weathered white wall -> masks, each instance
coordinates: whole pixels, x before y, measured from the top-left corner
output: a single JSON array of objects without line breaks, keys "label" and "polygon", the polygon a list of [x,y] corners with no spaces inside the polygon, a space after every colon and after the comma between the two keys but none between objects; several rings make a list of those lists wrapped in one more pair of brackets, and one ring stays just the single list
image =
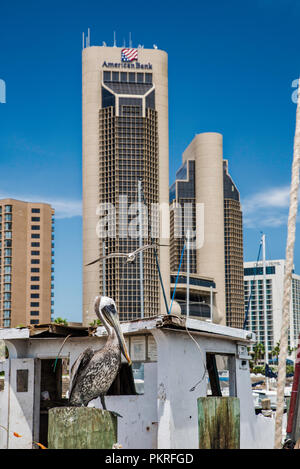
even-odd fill
[{"label": "weathered white wall", "polygon": [[[33,417],[34,382],[34,359],[24,358],[20,359],[10,359],[10,381],[9,400],[8,407],[9,411],[8,424],[8,449],[32,449]],[[17,392],[17,370],[28,370],[28,392]],[[15,432],[22,436],[21,437],[17,437],[12,434]]]},{"label": "weathered white wall", "polygon": [[235,343],[223,340],[205,337],[196,334],[192,334],[201,349],[201,351],[187,334],[183,332],[171,332],[156,330],[154,334],[158,347],[158,374],[157,378],[158,388],[158,448],[170,449],[187,449],[198,448],[198,420],[197,397],[206,396],[207,388],[206,378],[205,377],[193,392],[189,390],[202,379],[204,368],[204,363],[206,352],[234,354],[236,350]]},{"label": "weathered white wall", "polygon": [[[119,413],[123,417],[118,419],[118,441],[124,449],[153,449],[157,448],[157,409],[156,405],[157,387],[157,363],[145,363],[144,368],[144,376],[145,386],[143,395],[131,396],[107,396],[105,399],[107,409]],[[89,406],[93,406],[101,408],[100,398],[90,402]]]},{"label": "weathered white wall", "polygon": [[8,407],[9,393],[9,361],[7,360],[1,363],[1,371],[4,371],[5,375],[4,387],[3,391],[0,391],[0,425],[3,427],[0,427],[0,448],[7,448],[8,434],[6,430],[4,430],[8,428],[8,411],[9,405]]}]

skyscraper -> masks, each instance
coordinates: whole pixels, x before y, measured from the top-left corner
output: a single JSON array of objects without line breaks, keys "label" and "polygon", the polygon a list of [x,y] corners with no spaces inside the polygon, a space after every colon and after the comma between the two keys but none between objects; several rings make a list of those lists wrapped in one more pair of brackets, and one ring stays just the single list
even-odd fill
[{"label": "skyscraper", "polygon": [[[244,263],[244,289],[245,311],[247,315],[247,328],[256,334],[257,342],[265,343],[264,301],[264,290],[263,283],[264,279],[263,272],[263,261],[257,262],[253,261]],[[266,263],[266,303],[267,331],[268,346],[269,352],[273,349],[280,340],[281,332],[282,312],[285,260],[268,260]],[[288,339],[290,348],[297,347],[300,330],[300,276],[294,273],[292,273],[292,280]]]},{"label": "skyscraper", "polygon": [[[225,323],[232,327],[242,327],[244,316],[243,287],[243,246],[242,215],[239,197],[239,193],[228,172],[228,162],[223,160],[222,135],[215,133],[203,133],[196,136],[183,154],[183,163],[176,173],[176,179],[170,188],[170,257],[171,271],[173,275],[177,271],[182,253],[181,273],[186,273],[187,267],[187,251],[182,251],[185,241],[184,236],[189,229],[194,234],[202,230],[198,222],[203,222],[203,245],[197,248],[193,247],[190,251],[191,295],[192,308],[195,313],[199,309],[199,316],[206,317],[206,304],[213,308],[213,321]],[[203,219],[197,219],[197,204],[203,206],[204,215]],[[211,306],[211,299],[208,287],[213,288],[213,302]],[[198,284],[198,293],[194,288],[194,284]],[[179,300],[184,299],[179,291]]]},{"label": "skyscraper", "polygon": [[[158,256],[164,287],[168,302],[170,285],[168,233],[163,234],[163,226],[169,228],[168,209],[168,87],[167,53],[156,49],[124,49],[117,47],[96,46],[84,48],[82,56],[83,155],[83,265],[87,264],[105,253],[131,252],[140,246],[134,229],[138,215],[138,180],[142,183],[144,200],[149,212],[143,215],[143,244],[151,243],[150,230],[155,222],[155,215],[149,224],[149,231],[145,227],[154,207],[160,207],[160,233],[158,237]],[[112,258],[83,269],[83,321],[86,325],[95,318],[93,303],[95,296],[104,293],[115,300],[122,320],[141,317],[141,310],[147,316],[159,314],[166,310],[153,249],[149,249],[130,264],[123,259]],[[99,228],[105,217],[109,225],[109,232],[99,234]]]},{"label": "skyscraper", "polygon": [[50,322],[53,311],[54,297],[54,257],[54,211],[49,204],[24,202],[12,199],[1,199],[0,205],[0,327],[15,327],[20,324],[26,325]]},{"label": "skyscraper", "polygon": [[228,161],[224,159],[223,166],[224,170],[223,175],[224,197],[224,237],[225,259],[225,282],[226,304],[226,324],[231,327],[242,328],[244,323],[243,263],[243,230],[242,213],[239,192],[228,171]]}]

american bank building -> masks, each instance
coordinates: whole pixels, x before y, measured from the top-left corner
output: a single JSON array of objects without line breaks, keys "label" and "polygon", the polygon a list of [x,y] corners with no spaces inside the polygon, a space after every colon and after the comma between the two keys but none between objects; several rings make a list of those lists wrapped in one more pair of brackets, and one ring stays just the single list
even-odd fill
[{"label": "american bank building", "polygon": [[[158,231],[156,255],[153,249],[144,250],[142,256],[137,256],[135,262],[129,263],[124,258],[114,257],[105,260],[105,267],[101,261],[87,267],[88,263],[104,255],[115,253],[128,253],[138,249],[140,240],[127,234],[128,223],[137,215],[127,210],[128,216],[123,216],[122,203],[129,207],[138,202],[138,186],[140,181],[144,203],[150,211],[150,206],[169,207],[168,88],[168,65],[166,52],[156,49],[93,46],[84,48],[82,52],[82,127],[83,179],[83,320],[86,325],[95,320],[93,305],[95,296],[104,293],[115,300],[121,320],[137,319],[142,316],[149,317],[166,312],[166,306],[169,302],[170,278],[168,238],[161,229],[161,225],[169,227],[168,211],[158,213]],[[116,230],[112,236],[99,237],[96,230],[99,219],[99,205],[112,204],[116,212]],[[143,245],[152,244],[151,233],[143,232]],[[157,263],[160,267],[161,283]]]}]

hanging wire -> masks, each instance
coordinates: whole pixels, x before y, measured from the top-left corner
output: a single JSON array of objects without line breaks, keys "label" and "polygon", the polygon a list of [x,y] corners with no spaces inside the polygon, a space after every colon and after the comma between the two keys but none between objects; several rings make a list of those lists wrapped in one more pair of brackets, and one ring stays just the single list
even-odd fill
[{"label": "hanging wire", "polygon": [[254,273],[253,282],[251,286],[250,293],[248,300],[245,316],[243,327],[244,331],[246,329],[248,320],[250,304],[251,304],[251,301],[254,288],[254,282],[256,277],[257,269],[261,251],[262,245],[262,239],[260,242],[257,259],[256,264],[256,265],[254,268]]},{"label": "hanging wire", "polygon": [[[154,254],[156,263],[157,271],[158,269],[159,278],[162,290],[165,306],[167,314],[169,314],[168,308],[168,304],[167,300],[164,286],[163,282],[160,268],[158,259],[157,250],[155,246],[154,249]],[[148,207],[145,197],[143,188],[143,184],[141,188],[141,193],[143,201],[146,207]],[[155,244],[154,238],[151,236],[150,235],[151,243],[151,244]],[[148,227],[149,225],[149,212],[148,214]]]},{"label": "hanging wire", "polygon": [[176,289],[180,272],[181,268],[181,266],[186,245],[184,244],[181,255],[179,266],[176,279],[173,293],[170,308],[168,312],[169,315],[171,312],[172,307],[176,291]]}]

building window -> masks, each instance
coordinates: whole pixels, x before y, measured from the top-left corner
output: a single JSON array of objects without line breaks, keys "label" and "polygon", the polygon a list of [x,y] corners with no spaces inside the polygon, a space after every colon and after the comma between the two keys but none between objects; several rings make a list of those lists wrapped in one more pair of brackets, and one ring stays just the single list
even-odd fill
[{"label": "building window", "polygon": [[31,281],[39,281],[40,279],[40,277],[38,276],[32,276],[31,279]]},{"label": "building window", "polygon": [[36,299],[40,298],[39,297],[39,294],[31,294],[31,298]]},{"label": "building window", "polygon": [[12,205],[5,205],[5,213],[11,213],[12,211]]},{"label": "building window", "polygon": [[31,259],[31,264],[40,264],[40,260],[38,259]]},{"label": "building window", "polygon": [[111,72],[109,71],[104,71],[103,78],[105,83],[106,82],[110,82],[111,80]]},{"label": "building window", "polygon": [[152,84],[152,74],[150,73],[145,73],[145,83],[150,84]]},{"label": "building window", "polygon": [[31,212],[34,213],[40,213],[40,209],[38,208],[32,208]]},{"label": "building window", "polygon": [[34,320],[30,320],[30,324],[39,324],[39,320],[35,319]]},{"label": "building window", "polygon": [[34,273],[39,273],[40,272],[40,268],[31,268],[31,272]]},{"label": "building window", "polygon": [[34,290],[39,290],[40,286],[39,288],[39,285],[31,285],[31,289]]},{"label": "building window", "polygon": [[31,236],[32,239],[39,239],[40,238],[40,234],[32,233]]},{"label": "building window", "polygon": [[129,72],[129,83],[135,83],[136,79],[136,73],[132,72]]},{"label": "building window", "polygon": [[32,242],[31,245],[31,247],[40,247],[40,242]]},{"label": "building window", "polygon": [[31,221],[34,222],[39,222],[40,221],[40,217],[31,217]]},{"label": "building window", "polygon": [[31,311],[30,314],[32,316],[39,316],[39,311]]},{"label": "building window", "polygon": [[40,255],[40,251],[31,251],[31,255]]},{"label": "building window", "polygon": [[30,305],[32,307],[39,307],[39,302],[31,302]]},{"label": "building window", "polygon": [[32,225],[31,228],[33,230],[40,230],[40,226],[38,225]]}]

